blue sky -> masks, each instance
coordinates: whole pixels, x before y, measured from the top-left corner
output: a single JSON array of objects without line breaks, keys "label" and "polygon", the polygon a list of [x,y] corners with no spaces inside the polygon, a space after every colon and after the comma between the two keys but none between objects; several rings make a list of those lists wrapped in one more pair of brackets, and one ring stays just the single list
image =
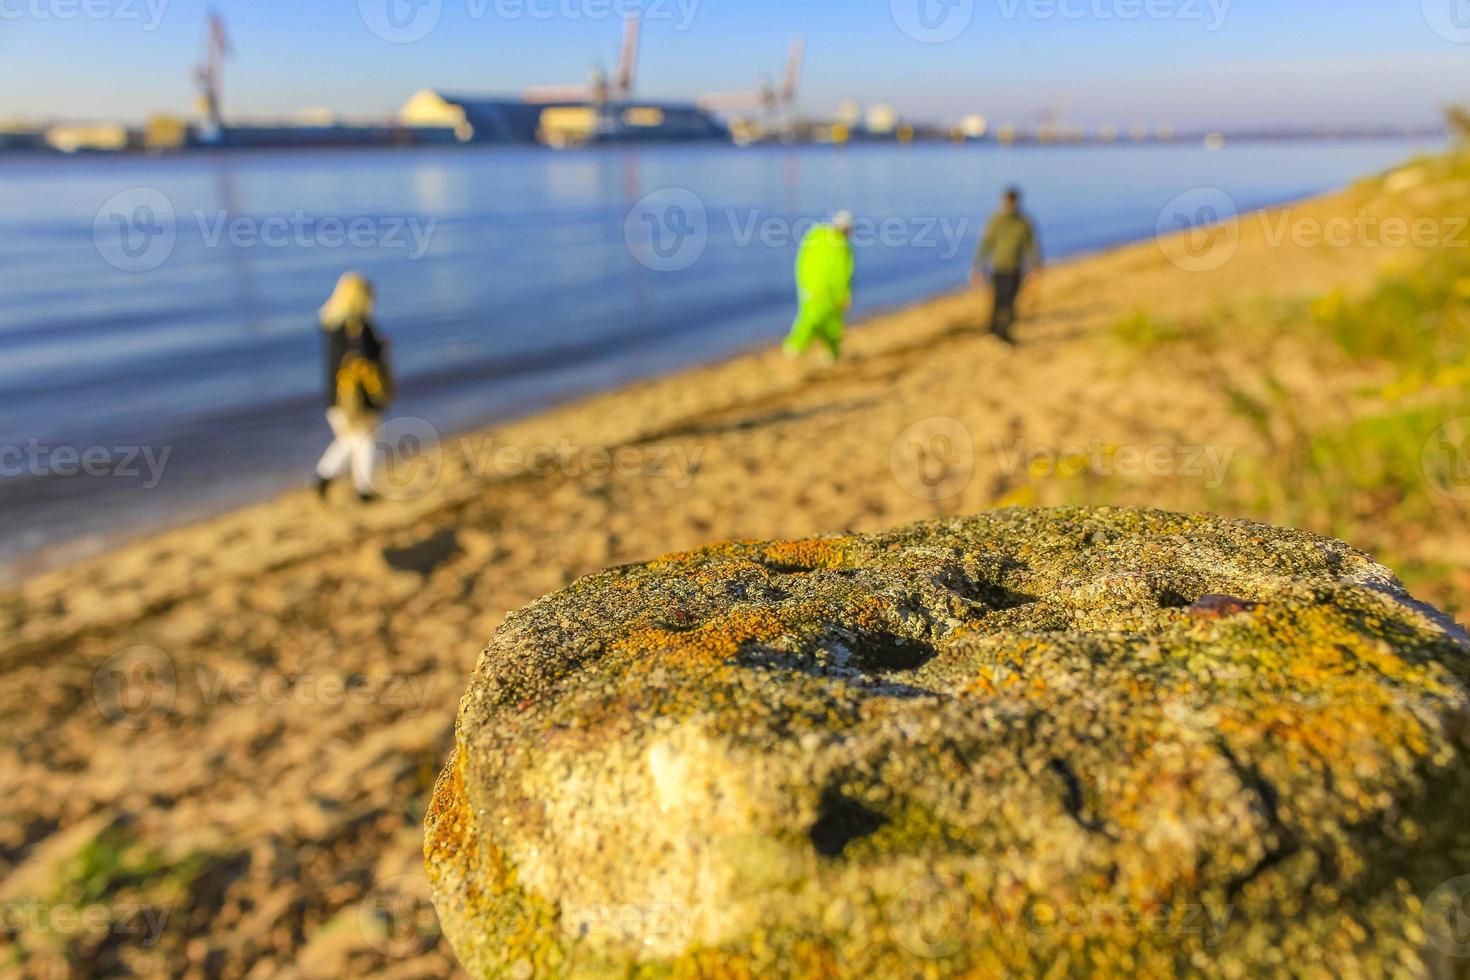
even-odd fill
[{"label": "blue sky", "polygon": [[[1470,0],[217,0],[238,49],[227,70],[226,111],[273,116],[317,106],[362,115],[389,114],[421,87],[501,94],[531,85],[580,83],[595,62],[612,67],[620,39],[618,11],[635,4],[646,12],[639,94],[649,97],[690,98],[703,92],[747,89],[780,73],[790,36],[801,33],[810,46],[801,106],[812,114],[830,113],[842,99],[891,103],[912,118],[949,120],[970,112],[1028,124],[1052,104],[1074,123],[1171,123],[1179,127],[1432,122],[1449,101],[1470,99]],[[0,117],[140,119],[153,112],[187,113],[193,104],[189,70],[201,57],[207,4],[193,0],[0,0]],[[404,25],[403,44],[383,39],[393,23]],[[388,4],[397,5],[398,21],[385,20]]]}]

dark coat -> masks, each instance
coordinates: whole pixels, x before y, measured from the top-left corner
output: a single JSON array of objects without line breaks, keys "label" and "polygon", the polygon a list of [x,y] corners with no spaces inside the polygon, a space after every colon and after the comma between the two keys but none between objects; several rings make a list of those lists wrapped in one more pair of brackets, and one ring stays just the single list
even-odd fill
[{"label": "dark coat", "polygon": [[328,407],[338,407],[338,379],[344,362],[349,356],[354,355],[379,367],[386,378],[388,372],[387,357],[387,346],[380,338],[372,321],[363,324],[360,330],[353,332],[345,327],[326,330],[325,387],[325,402]]}]

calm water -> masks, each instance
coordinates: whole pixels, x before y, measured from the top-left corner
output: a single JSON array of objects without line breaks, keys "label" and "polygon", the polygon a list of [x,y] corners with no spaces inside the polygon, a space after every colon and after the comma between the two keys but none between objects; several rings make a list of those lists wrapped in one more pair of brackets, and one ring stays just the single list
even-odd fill
[{"label": "calm water", "polygon": [[404,150],[112,159],[0,159],[0,563],[50,545],[189,518],[306,482],[327,437],[320,411],[320,340],[313,314],[343,269],[361,269],[379,284],[381,324],[394,341],[402,414],[424,418],[448,433],[781,338],[792,316],[791,268],[804,223],[844,207],[859,215],[858,312],[897,304],[963,283],[985,213],[1006,183],[1023,183],[1051,258],[1152,235],[1166,202],[1197,187],[1222,188],[1243,210],[1324,190],[1397,162],[1425,147],[1384,143],[1240,145],[1216,154],[1192,147],[1015,149],[940,146],[788,149],[664,148],[559,154],[530,150]]}]

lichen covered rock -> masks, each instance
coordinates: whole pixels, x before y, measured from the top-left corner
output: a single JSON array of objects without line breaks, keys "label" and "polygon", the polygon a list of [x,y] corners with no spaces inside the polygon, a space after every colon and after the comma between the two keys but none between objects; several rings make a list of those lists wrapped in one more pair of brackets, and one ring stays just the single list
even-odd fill
[{"label": "lichen covered rock", "polygon": [[722,545],[594,575],[511,616],[482,656],[459,712],[456,754],[441,776],[427,824],[426,856],[442,926],[472,976],[999,976],[1009,974],[1413,975],[1444,968],[1445,947],[1426,899],[1445,881],[1470,871],[1466,698],[1458,682],[1470,666],[1470,642],[1450,621],[1407,597],[1389,571],[1348,546],[1305,533],[1204,516],[1075,509],[1002,511],[863,536]]}]

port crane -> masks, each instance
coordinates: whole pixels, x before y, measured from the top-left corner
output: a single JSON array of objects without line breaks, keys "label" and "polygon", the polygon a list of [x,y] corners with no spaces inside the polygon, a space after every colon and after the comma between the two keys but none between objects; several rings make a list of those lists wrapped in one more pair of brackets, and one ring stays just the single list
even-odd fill
[{"label": "port crane", "polygon": [[537,104],[558,103],[589,103],[600,106],[631,100],[635,85],[639,53],[641,20],[636,12],[625,18],[623,39],[618,68],[611,80],[601,68],[594,69],[587,84],[578,86],[544,86],[527,89],[523,94],[525,102]]},{"label": "port crane", "polygon": [[805,58],[805,38],[797,37],[792,40],[782,83],[778,90],[768,79],[755,91],[707,94],[699,99],[699,106],[710,111],[738,115],[743,112],[764,112],[766,132],[774,131],[783,117],[789,124],[796,103]]},{"label": "port crane", "polygon": [[201,129],[201,140],[210,143],[219,142],[223,136],[223,124],[221,110],[223,75],[223,64],[233,52],[223,18],[215,11],[211,11],[208,20],[205,57],[204,63],[194,69],[193,76],[199,88],[198,104],[203,121]]}]

